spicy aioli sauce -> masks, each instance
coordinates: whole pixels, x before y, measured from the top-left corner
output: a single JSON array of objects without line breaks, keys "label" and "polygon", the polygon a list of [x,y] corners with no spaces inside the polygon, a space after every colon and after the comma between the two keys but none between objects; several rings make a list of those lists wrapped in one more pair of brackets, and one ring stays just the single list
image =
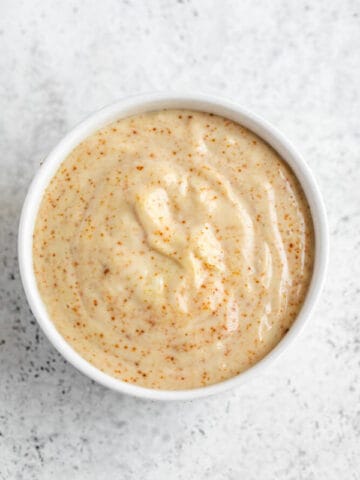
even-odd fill
[{"label": "spicy aioli sauce", "polygon": [[200,387],[227,379],[247,369],[266,355],[289,329],[301,307],[311,278],[314,246],[313,229],[309,208],[299,183],[290,169],[270,146],[245,128],[227,119],[205,113],[180,110],[169,110],[148,113],[120,120],[96,132],[80,144],[63,162],[45,192],[36,221],[33,243],[34,267],[39,290],[48,312],[57,329],[76,351],[99,369],[121,380],[157,389],[180,389]]}]

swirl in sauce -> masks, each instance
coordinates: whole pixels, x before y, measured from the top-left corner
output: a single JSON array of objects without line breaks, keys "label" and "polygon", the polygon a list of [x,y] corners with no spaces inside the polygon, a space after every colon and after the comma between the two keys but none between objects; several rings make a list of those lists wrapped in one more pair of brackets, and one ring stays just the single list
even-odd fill
[{"label": "swirl in sauce", "polygon": [[314,240],[312,222],[307,202],[295,175],[270,146],[245,128],[224,118],[200,112],[168,110],[143,114],[118,121],[93,134],[78,146],[62,164],[45,192],[36,222],[33,247],[35,272],[41,296],[57,329],[82,356],[101,370],[125,381],[160,389],[194,388],[218,382],[242,372],[261,359],[277,344],[290,327],[301,307],[311,278]]}]

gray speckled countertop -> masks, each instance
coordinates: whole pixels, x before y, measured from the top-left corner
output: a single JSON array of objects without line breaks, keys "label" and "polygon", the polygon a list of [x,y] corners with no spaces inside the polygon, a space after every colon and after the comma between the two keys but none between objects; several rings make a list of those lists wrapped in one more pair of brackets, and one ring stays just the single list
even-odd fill
[{"label": "gray speckled countertop", "polygon": [[[113,479],[253,480],[266,479],[360,479],[360,120],[360,1],[216,0],[95,1],[2,0],[0,7],[0,163],[0,256],[0,479]],[[226,95],[274,122],[300,148],[320,183],[328,211],[332,249],[326,289],[311,321],[291,350],[262,376],[231,393],[209,399],[177,404],[161,404],[124,397],[94,384],[65,362],[46,340],[29,311],[19,279],[16,248],[18,218],[26,189],[42,158],[70,127],[98,108],[124,95],[158,89],[193,89]]]}]

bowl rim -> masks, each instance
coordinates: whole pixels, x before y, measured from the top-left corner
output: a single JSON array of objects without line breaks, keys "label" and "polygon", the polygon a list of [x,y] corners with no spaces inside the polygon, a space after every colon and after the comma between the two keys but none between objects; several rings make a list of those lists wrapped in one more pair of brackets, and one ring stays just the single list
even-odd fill
[{"label": "bowl rim", "polygon": [[[62,356],[76,368],[91,379],[115,391],[146,399],[157,400],[188,400],[220,393],[247,382],[279,358],[303,329],[313,310],[323,287],[327,266],[329,246],[327,221],[325,207],[318,187],[311,171],[298,151],[280,131],[265,120],[234,102],[222,97],[200,93],[174,92],[156,92],[131,96],[111,104],[89,115],[86,119],[70,130],[47,156],[33,178],[25,198],[20,218],[18,237],[18,258],[21,279],[29,305],[39,325],[49,340]],[[165,108],[174,108],[195,110],[217,114],[235,121],[251,130],[273,147],[292,169],[301,184],[310,207],[314,227],[315,247],[313,274],[305,300],[300,311],[288,332],[276,346],[262,359],[247,370],[227,380],[208,386],[183,390],[160,390],[143,387],[122,381],[103,372],[88,362],[75,351],[56,329],[46,310],[37,287],[33,266],[32,252],[33,232],[38,211],[45,189],[61,163],[72,150],[84,139],[100,128],[116,120],[140,113]]]}]

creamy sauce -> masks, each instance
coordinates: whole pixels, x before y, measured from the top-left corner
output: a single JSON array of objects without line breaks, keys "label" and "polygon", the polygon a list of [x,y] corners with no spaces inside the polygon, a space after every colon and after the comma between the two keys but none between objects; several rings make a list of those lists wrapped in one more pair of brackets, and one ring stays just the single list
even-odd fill
[{"label": "creamy sauce", "polygon": [[143,114],[118,121],[95,133],[80,144],[63,162],[45,192],[36,221],[33,248],[35,273],[42,298],[57,329],[77,352],[101,370],[124,381],[159,389],[179,389],[200,387],[227,379],[247,369],[266,355],[280,340],[290,327],[301,307],[311,278],[314,243],[312,222],[307,202],[295,176],[274,150],[258,137],[238,124],[220,117],[200,112],[170,110]]}]

